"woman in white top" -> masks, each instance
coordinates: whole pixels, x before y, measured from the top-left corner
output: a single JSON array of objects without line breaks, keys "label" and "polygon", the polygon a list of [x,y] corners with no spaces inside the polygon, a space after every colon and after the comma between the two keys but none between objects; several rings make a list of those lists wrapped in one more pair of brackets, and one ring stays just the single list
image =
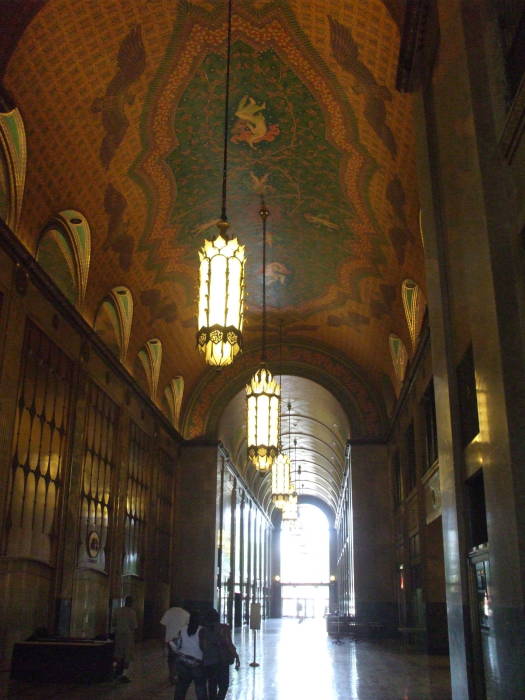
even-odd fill
[{"label": "woman in white top", "polygon": [[197,700],[207,700],[206,675],[202,661],[203,653],[200,644],[200,637],[199,614],[192,611],[188,625],[182,628],[177,638],[173,642],[177,656],[176,667],[177,677],[174,700],[184,700],[189,687],[194,681]]},{"label": "woman in white top", "polygon": [[188,611],[181,607],[174,605],[165,612],[160,621],[161,625],[165,626],[165,641],[168,655],[167,658],[170,683],[175,684],[176,680],[176,655],[169,643],[177,637],[181,629],[188,624],[190,616]]}]

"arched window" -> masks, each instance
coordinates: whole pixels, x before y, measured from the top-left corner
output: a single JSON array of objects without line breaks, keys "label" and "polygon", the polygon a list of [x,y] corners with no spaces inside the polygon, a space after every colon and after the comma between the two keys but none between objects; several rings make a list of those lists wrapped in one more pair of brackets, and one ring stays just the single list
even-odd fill
[{"label": "arched window", "polygon": [[36,259],[71,303],[81,306],[85,295],[90,262],[91,240],[90,228],[84,216],[75,210],[64,210],[52,219],[41,234],[37,250]]},{"label": "arched window", "polygon": [[129,343],[133,313],[133,299],[130,290],[123,286],[119,286],[112,289],[99,306],[95,319],[94,329],[111,351],[124,363]]}]

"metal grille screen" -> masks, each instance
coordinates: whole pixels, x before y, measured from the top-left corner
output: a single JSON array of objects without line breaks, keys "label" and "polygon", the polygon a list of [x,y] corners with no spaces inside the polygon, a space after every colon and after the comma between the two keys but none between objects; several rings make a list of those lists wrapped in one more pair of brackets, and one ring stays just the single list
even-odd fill
[{"label": "metal grille screen", "polygon": [[45,334],[28,320],[26,327],[21,374],[19,384],[17,417],[13,452],[7,551],[9,555],[28,557],[54,564],[58,513],[62,489],[69,438],[70,392],[72,373],[72,362]]}]

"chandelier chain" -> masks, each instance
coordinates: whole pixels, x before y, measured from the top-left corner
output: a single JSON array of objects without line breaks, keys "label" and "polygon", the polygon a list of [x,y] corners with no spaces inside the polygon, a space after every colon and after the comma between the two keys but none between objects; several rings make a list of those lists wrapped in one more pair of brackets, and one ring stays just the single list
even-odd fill
[{"label": "chandelier chain", "polygon": [[232,17],[232,0],[228,0],[228,11],[227,52],[226,74],[225,93],[224,133],[223,156],[222,196],[222,206],[221,217],[222,221],[227,221],[226,205],[227,195],[227,176],[228,154],[228,127],[229,105],[230,79],[231,51]]},{"label": "chandelier chain", "polygon": [[266,226],[266,222],[269,212],[265,204],[264,195],[261,195],[261,205],[259,213],[262,219],[263,239],[263,246],[262,257],[263,261],[262,268],[263,281],[262,296],[262,336],[261,359],[262,362],[266,362],[266,233],[267,235]]}]

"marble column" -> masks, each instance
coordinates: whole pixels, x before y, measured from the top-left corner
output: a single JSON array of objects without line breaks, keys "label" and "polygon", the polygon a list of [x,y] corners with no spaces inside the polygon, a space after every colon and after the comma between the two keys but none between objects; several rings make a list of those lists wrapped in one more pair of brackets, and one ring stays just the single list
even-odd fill
[{"label": "marble column", "polygon": [[393,552],[393,522],[386,445],[356,444],[350,446],[350,473],[352,496],[354,576],[356,619],[364,623],[370,622],[383,624],[387,629],[396,627],[396,609],[393,586],[394,559]]},{"label": "marble column", "polygon": [[176,598],[192,602],[197,608],[212,605],[215,597],[216,588],[217,555],[216,532],[218,527],[217,518],[217,490],[218,448],[217,444],[197,444],[187,443],[182,445],[179,462],[177,466],[174,535],[174,594]]}]

